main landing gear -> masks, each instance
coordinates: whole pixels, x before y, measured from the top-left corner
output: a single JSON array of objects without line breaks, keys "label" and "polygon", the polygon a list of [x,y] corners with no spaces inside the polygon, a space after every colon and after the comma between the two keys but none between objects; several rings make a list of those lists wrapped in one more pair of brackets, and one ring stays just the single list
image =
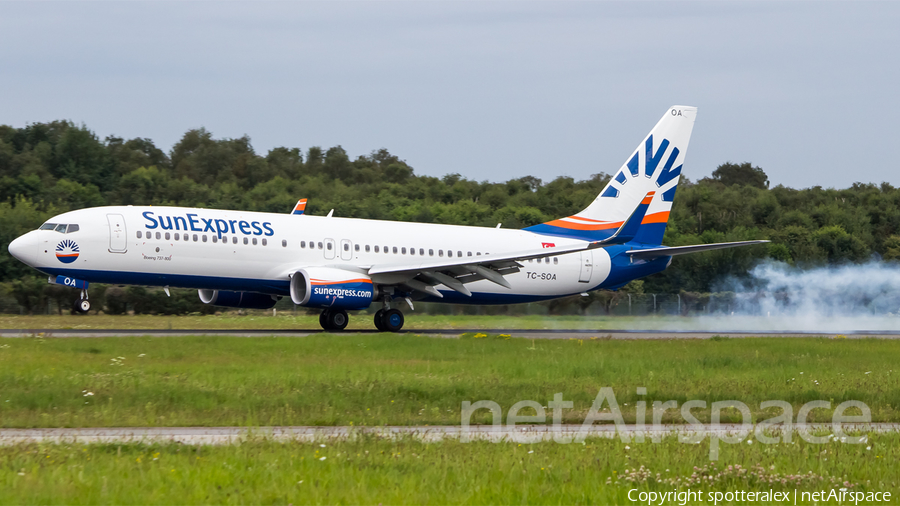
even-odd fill
[{"label": "main landing gear", "polygon": [[349,322],[349,317],[345,311],[340,309],[324,309],[320,315],[319,322],[324,330],[335,331],[333,330],[339,331],[345,329]]},{"label": "main landing gear", "polygon": [[80,297],[74,303],[73,309],[76,313],[87,314],[91,308],[91,304],[88,299],[88,295],[87,290],[81,290]]},{"label": "main landing gear", "polygon": [[400,331],[404,323],[404,315],[397,309],[379,309],[374,316],[374,323],[377,329],[382,332],[396,332]]},{"label": "main landing gear", "polygon": [[[399,309],[389,309],[389,302],[386,302],[384,308],[377,311],[374,316],[374,323],[376,328],[382,332],[398,332],[402,329],[405,319],[403,314]],[[327,331],[337,331],[344,330],[347,326],[349,322],[349,318],[345,310],[339,309],[324,309],[320,315],[319,322],[322,328]]]}]

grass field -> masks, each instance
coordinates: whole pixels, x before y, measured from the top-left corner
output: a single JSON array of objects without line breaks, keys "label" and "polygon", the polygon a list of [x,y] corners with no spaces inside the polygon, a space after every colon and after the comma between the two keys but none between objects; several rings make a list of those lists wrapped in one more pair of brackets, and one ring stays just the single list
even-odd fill
[{"label": "grass field", "polygon": [[[321,334],[301,338],[283,337],[248,338],[220,336],[162,337],[124,337],[61,339],[26,338],[0,340],[0,427],[351,425],[409,425],[460,424],[462,401],[492,400],[506,412],[516,401],[533,400],[545,405],[558,391],[575,406],[562,412],[566,423],[581,423],[601,387],[612,386],[627,421],[635,421],[635,401],[703,401],[738,400],[750,406],[756,421],[773,416],[759,410],[762,400],[785,400],[796,410],[811,400],[826,400],[835,405],[849,399],[867,403],[874,421],[900,422],[900,383],[895,370],[900,341],[871,339],[777,338],[631,341],[609,340],[530,340],[491,336],[480,338],[448,339],[386,334]],[[830,421],[830,412],[814,409],[809,421]],[[490,423],[489,411],[478,411],[472,423]],[[683,422],[678,412],[668,411],[663,421]],[[702,421],[709,418],[709,410],[695,412]],[[722,419],[739,421],[737,411]],[[646,396],[638,396],[637,387],[647,387]]]},{"label": "grass field", "polygon": [[[456,503],[479,504],[629,504],[628,490],[649,491],[693,490],[701,492],[705,503],[713,504],[709,492],[748,491],[811,491],[839,489],[867,492],[891,492],[896,503],[900,473],[900,434],[872,435],[867,445],[828,444],[813,445],[802,442],[776,445],[750,444],[724,445],[718,464],[709,462],[705,445],[682,444],[672,437],[658,444],[624,443],[617,440],[589,439],[584,444],[444,443],[423,443],[412,440],[388,441],[365,437],[357,440],[283,444],[251,440],[235,446],[129,445],[24,445],[0,448],[0,504],[452,504]],[[798,504],[811,504],[799,497]]]},{"label": "grass field", "polygon": [[[271,311],[254,311],[249,314],[225,313],[214,315],[172,316],[138,315],[38,315],[32,316],[0,315],[0,328],[12,329],[249,329],[321,330],[317,315],[307,315],[299,312],[295,315],[286,311],[279,312],[274,317]],[[674,323],[684,324],[687,319],[673,316],[636,317],[582,316],[549,316],[533,315],[513,316],[433,315],[404,311],[406,322],[404,328],[408,330],[449,329],[578,329],[592,330],[628,328],[657,329],[669,327]],[[365,312],[350,315],[349,330],[374,330],[373,317]]]}]

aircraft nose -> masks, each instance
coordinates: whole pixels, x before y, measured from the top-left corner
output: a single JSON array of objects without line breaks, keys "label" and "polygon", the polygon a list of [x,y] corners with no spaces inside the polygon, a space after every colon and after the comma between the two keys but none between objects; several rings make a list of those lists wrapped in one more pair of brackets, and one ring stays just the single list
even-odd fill
[{"label": "aircraft nose", "polygon": [[37,244],[33,232],[30,232],[17,238],[9,244],[8,249],[11,255],[20,261],[28,265],[32,265],[35,257]]}]

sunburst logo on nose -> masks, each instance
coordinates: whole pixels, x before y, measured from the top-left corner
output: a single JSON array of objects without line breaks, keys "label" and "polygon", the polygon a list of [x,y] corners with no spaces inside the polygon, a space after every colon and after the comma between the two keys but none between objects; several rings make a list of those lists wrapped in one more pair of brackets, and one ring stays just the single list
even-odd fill
[{"label": "sunburst logo on nose", "polygon": [[67,239],[59,243],[56,248],[56,256],[59,261],[63,263],[72,263],[79,257],[79,247],[73,240]]}]

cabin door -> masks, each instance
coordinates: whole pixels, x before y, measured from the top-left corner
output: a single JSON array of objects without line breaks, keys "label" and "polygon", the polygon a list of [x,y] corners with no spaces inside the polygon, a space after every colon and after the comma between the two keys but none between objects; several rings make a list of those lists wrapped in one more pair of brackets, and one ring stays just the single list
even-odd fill
[{"label": "cabin door", "polygon": [[592,259],[592,251],[581,251],[581,264],[580,271],[579,282],[585,283],[589,283],[591,278],[593,268]]},{"label": "cabin door", "polygon": [[107,214],[110,235],[109,244],[109,251],[113,253],[125,253],[127,249],[127,234],[125,222],[123,215],[119,214]]}]

